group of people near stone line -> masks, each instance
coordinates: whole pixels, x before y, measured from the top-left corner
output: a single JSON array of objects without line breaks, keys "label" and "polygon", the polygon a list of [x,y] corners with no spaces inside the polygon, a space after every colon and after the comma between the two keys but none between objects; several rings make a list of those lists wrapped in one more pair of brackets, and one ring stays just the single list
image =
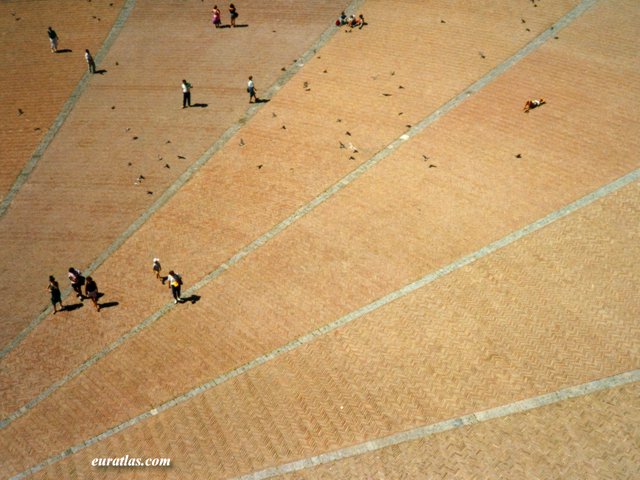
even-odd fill
[{"label": "group of people near stone line", "polygon": [[181,297],[181,289],[183,282],[181,276],[172,270],[169,271],[167,276],[163,277],[161,274],[162,267],[158,258],[153,258],[153,264],[152,269],[157,279],[159,279],[164,285],[166,282],[171,290],[174,299],[174,303],[181,303],[184,301]]},{"label": "group of people near stone line", "polygon": [[[215,5],[211,12],[212,14],[212,24],[217,28],[221,28],[221,12],[217,5]],[[229,6],[230,26],[232,27],[236,27],[236,20],[239,15],[236,8],[232,2]]]},{"label": "group of people near stone line", "polygon": [[[78,298],[82,301],[86,298],[90,299],[98,312],[100,311],[100,306],[98,303],[99,294],[97,285],[91,276],[85,278],[80,271],[71,266],[67,274],[72,287]],[[54,276],[50,274],[49,279],[49,284],[47,288],[50,294],[53,307],[55,314],[65,308],[62,302],[60,287]],[[60,305],[60,310],[57,309],[57,305]]]},{"label": "group of people near stone line", "polygon": [[336,22],[336,26],[342,26],[346,25],[352,28],[357,28],[362,29],[365,24],[364,16],[361,14],[356,17],[353,14],[347,17],[347,16],[343,10],[339,18]]},{"label": "group of people near stone line", "polygon": [[[99,294],[97,283],[91,276],[84,277],[80,271],[74,267],[70,267],[67,274],[72,288],[79,300],[83,301],[87,298],[91,300],[97,312],[102,308],[98,302]],[[162,267],[158,258],[154,258],[152,269],[157,279],[161,280],[162,284],[167,284],[171,290],[175,304],[185,302],[181,297],[182,277],[171,269],[166,277],[161,276]],[[47,289],[50,294],[54,314],[65,309],[62,300],[61,290],[58,282],[53,275],[50,275]]]},{"label": "group of people near stone line", "polygon": [[[191,107],[191,90],[194,86],[185,79],[183,79],[181,85],[183,96],[182,108]],[[253,76],[249,76],[246,89],[249,94],[249,103],[259,102],[260,100],[256,95],[257,90],[254,84],[253,80]]]},{"label": "group of people near stone line", "polygon": [[[50,44],[50,48],[52,53],[58,53],[58,46],[59,38],[57,34],[50,25],[47,32],[49,38]],[[85,59],[87,63],[89,72],[92,74],[96,73],[96,65],[94,60],[88,48],[85,51]]]}]

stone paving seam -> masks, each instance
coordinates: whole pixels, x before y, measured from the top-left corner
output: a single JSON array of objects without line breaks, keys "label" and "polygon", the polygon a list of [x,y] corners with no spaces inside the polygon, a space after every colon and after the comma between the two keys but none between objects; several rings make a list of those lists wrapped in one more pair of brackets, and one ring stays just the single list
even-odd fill
[{"label": "stone paving seam", "polygon": [[[157,200],[112,243],[109,247],[98,256],[84,272],[85,276],[91,274],[114,253],[136,232],[150,219],[152,215],[169,201],[195,174],[202,167],[265,105],[261,103],[254,103],[245,112],[238,121],[230,127],[192,164],[161,194]],[[274,95],[316,54],[317,50],[324,46],[338,30],[333,24],[323,32],[315,43],[265,91],[265,96],[270,98]],[[14,349],[43,321],[49,316],[52,310],[52,306],[47,306],[37,317],[10,342],[0,350],[0,360]],[[356,11],[365,0],[353,0],[344,11]],[[70,287],[63,291],[62,299],[66,298],[71,292]],[[102,50],[96,57],[97,63],[101,58]],[[4,214],[0,206],[0,217]],[[133,4],[136,0],[130,0]]]},{"label": "stone paving seam", "polygon": [[[80,81],[67,100],[51,126],[39,144],[29,160],[18,175],[15,181],[6,195],[0,203],[0,218],[4,215],[9,208],[13,200],[27,181],[47,149],[75,106],[88,84],[92,75],[85,71]],[[108,35],[99,51],[95,56],[95,60],[98,65],[106,55],[121,31],[136,3],[136,0],[126,0]]]},{"label": "stone paving seam", "polygon": [[[640,173],[640,168],[583,198],[513,233],[418,280],[315,331],[303,336],[255,361],[266,358],[255,365],[248,364],[247,370],[342,326],[443,276],[493,252],[599,198],[637,179]],[[449,101],[407,133],[395,140],[327,190],[237,253],[231,258],[184,292],[185,297],[192,295],[236,264],[361,176],[390,154],[392,149],[416,135],[471,95],[468,88]],[[64,377],[51,385],[34,398],[0,421],[1,430],[33,408],[42,401],[138,333],[151,325],[174,307],[173,302],[169,302],[104,349],[94,355]],[[532,53],[531,43],[539,47],[542,43],[538,39],[546,34],[546,40],[558,29],[557,25],[566,26],[569,22],[562,20],[577,18],[577,7],[552,26],[513,56],[521,60],[524,56],[523,52]],[[515,63],[509,59],[493,69],[470,87],[475,91],[485,86],[493,79]],[[211,156],[243,125],[241,121],[231,127],[198,161],[204,163],[208,160],[207,153],[212,150]],[[148,211],[131,228],[138,229],[153,212]],[[105,253],[94,264],[96,269],[112,252]],[[37,326],[47,314],[49,308],[36,321],[29,331]],[[177,191],[180,179],[168,189]],[[596,0],[588,0],[579,5],[593,5]],[[304,55],[315,55],[316,47]],[[302,56],[298,69],[303,65],[306,57]],[[18,343],[29,333],[23,330],[24,335]],[[4,350],[0,354],[0,360],[5,355]],[[582,14],[588,6],[578,11]],[[329,28],[323,35],[331,34]],[[186,171],[183,176],[192,176]],[[293,72],[287,72],[291,77]],[[277,83],[271,88],[277,88]]]},{"label": "stone paving seam", "polygon": [[[214,387],[239,376],[301,346],[309,343],[361,317],[409,294],[426,285],[527,236],[576,211],[640,179],[640,168],[607,185],[521,229],[466,256],[416,281],[340,318],[244,364],[158,406],[57,454],[21,473],[13,478],[23,478],[63,459],[78,451],[108,438],[151,417],[184,403]],[[452,424],[459,426],[483,421],[490,414],[481,412],[474,417],[470,415],[452,420]],[[88,367],[80,366],[77,372],[56,383],[62,385]],[[589,383],[582,386],[574,387],[572,391],[589,391]],[[602,379],[602,385],[614,385],[617,380]],[[552,398],[558,392],[540,397],[539,402],[544,402],[547,397]],[[99,354],[102,359],[108,352],[104,351]],[[640,370],[635,370],[632,375],[640,375]],[[501,408],[517,408],[518,402],[514,406]],[[44,398],[56,390],[51,390]],[[164,309],[174,305],[170,303]],[[97,357],[91,364],[97,362]],[[21,416],[24,412],[15,417]]]},{"label": "stone paving seam", "polygon": [[234,480],[261,480],[280,475],[296,472],[316,466],[354,457],[407,442],[419,440],[439,433],[508,416],[527,412],[531,410],[602,391],[611,389],[640,381],[640,370],[634,370],[609,377],[572,387],[567,388],[494,408],[466,415],[372,440],[341,449],[262,470],[238,477]]}]

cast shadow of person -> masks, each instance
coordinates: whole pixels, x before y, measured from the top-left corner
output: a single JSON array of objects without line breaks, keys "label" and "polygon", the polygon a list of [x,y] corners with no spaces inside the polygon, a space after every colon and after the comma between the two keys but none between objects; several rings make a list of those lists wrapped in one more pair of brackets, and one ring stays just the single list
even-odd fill
[{"label": "cast shadow of person", "polygon": [[269,99],[263,98],[259,98],[257,99],[256,99],[255,103],[267,103],[271,100]]},{"label": "cast shadow of person", "polygon": [[93,73],[96,74],[98,74],[103,75],[108,72],[107,71],[106,69],[99,69],[101,70],[97,70]]},{"label": "cast shadow of person", "polygon": [[74,52],[70,49],[59,49],[61,50],[57,50],[55,53],[59,54],[62,53],[70,53]]},{"label": "cast shadow of person", "polygon": [[119,305],[119,302],[115,301],[110,301],[112,302],[108,302],[99,304],[100,309],[102,310],[102,309],[114,307]]},{"label": "cast shadow of person", "polygon": [[83,307],[85,305],[82,303],[77,303],[75,304],[69,304],[64,306],[59,310],[62,311],[73,311]]},{"label": "cast shadow of person", "polygon": [[194,304],[200,300],[202,298],[199,296],[194,294],[190,296],[185,298],[182,298],[182,303],[190,302],[193,304]]},{"label": "cast shadow of person", "polygon": [[200,108],[204,108],[208,107],[208,104],[204,103],[196,103],[191,105],[192,109],[193,107]]}]

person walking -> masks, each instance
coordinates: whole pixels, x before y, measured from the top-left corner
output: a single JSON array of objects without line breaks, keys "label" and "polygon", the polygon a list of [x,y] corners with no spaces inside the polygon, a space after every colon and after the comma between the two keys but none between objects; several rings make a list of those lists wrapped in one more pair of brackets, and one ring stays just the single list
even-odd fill
[{"label": "person walking", "polygon": [[80,300],[84,300],[84,296],[83,296],[81,287],[85,284],[85,279],[82,275],[76,268],[70,267],[68,271],[68,277],[70,281],[72,287],[77,296]]},{"label": "person walking", "polygon": [[259,100],[256,94],[256,91],[252,76],[249,76],[248,79],[247,88],[247,92],[248,92],[250,96],[249,103],[253,103],[252,100],[253,98],[257,103]]},{"label": "person walking", "polygon": [[53,306],[53,312],[55,315],[58,311],[56,307],[57,304],[60,304],[60,311],[64,310],[64,306],[63,306],[61,298],[61,294],[58,283],[52,274],[49,278],[49,284],[47,289],[50,293],[51,297],[51,302]]},{"label": "person walking", "polygon": [[190,90],[192,87],[192,85],[184,79],[183,79],[181,87],[182,87],[183,97],[183,109],[191,106],[191,95]]},{"label": "person walking", "polygon": [[181,294],[181,287],[183,283],[181,276],[176,273],[171,269],[167,277],[167,281],[171,290],[174,300],[174,304],[182,303]]},{"label": "person walking", "polygon": [[92,74],[96,74],[96,67],[95,62],[89,50],[87,48],[85,51],[85,58],[88,65],[89,72]]},{"label": "person walking", "polygon": [[100,309],[100,305],[98,303],[98,287],[95,281],[90,276],[86,278],[85,293],[86,297],[90,299],[94,305],[94,306],[99,313]]},{"label": "person walking", "polygon": [[229,6],[230,19],[230,23],[232,27],[236,28],[236,24],[235,22],[237,18],[239,15],[236,8],[232,2]]},{"label": "person walking", "polygon": [[50,25],[48,28],[48,35],[50,42],[51,53],[55,53],[57,52],[58,42],[59,39],[56,33],[52,28]]},{"label": "person walking", "polygon": [[153,266],[152,268],[155,273],[157,279],[160,279],[161,266],[160,262],[158,258],[154,258],[153,261]]},{"label": "person walking", "polygon": [[221,24],[221,12],[216,4],[212,10],[212,22],[215,27],[215,28],[219,28]]}]

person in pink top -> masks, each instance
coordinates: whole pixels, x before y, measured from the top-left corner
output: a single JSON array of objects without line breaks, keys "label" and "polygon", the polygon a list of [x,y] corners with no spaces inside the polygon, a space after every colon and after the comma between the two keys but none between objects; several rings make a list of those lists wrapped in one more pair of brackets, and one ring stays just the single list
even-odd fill
[{"label": "person in pink top", "polygon": [[219,28],[221,23],[221,11],[219,10],[217,5],[214,5],[214,7],[212,10],[212,22],[215,27],[215,28]]}]

